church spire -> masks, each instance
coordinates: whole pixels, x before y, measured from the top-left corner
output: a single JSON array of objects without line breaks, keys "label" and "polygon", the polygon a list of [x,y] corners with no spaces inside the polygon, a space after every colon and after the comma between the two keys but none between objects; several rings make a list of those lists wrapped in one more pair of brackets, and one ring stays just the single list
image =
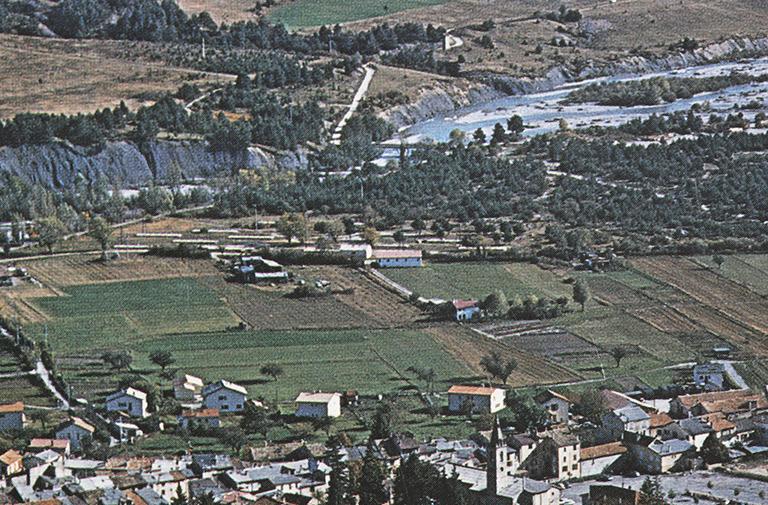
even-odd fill
[{"label": "church spire", "polygon": [[494,416],[493,428],[487,453],[487,479],[486,492],[493,496],[497,495],[505,476],[506,452],[507,445],[502,432],[498,416]]}]

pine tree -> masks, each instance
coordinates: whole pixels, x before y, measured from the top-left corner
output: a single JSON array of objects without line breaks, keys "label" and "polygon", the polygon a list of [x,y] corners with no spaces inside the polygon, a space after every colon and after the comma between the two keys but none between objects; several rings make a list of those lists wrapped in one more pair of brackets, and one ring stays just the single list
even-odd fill
[{"label": "pine tree", "polygon": [[177,487],[176,494],[171,501],[171,505],[186,505],[189,503],[180,483],[179,483]]},{"label": "pine tree", "polygon": [[388,495],[384,485],[385,475],[382,467],[376,457],[376,449],[373,443],[373,438],[369,438],[363,463],[359,485],[359,505],[380,505],[388,500]]},{"label": "pine tree", "polygon": [[333,447],[328,456],[328,463],[331,469],[329,485],[325,501],[325,505],[355,505],[355,500],[350,491],[350,486],[349,471],[346,465],[340,460],[340,456],[336,447]]}]

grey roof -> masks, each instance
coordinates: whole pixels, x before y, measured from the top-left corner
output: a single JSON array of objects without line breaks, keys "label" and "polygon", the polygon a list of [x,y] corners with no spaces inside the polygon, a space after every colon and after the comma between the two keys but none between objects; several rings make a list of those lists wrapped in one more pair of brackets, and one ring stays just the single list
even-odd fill
[{"label": "grey roof", "polygon": [[713,430],[712,426],[704,420],[697,418],[687,418],[682,420],[678,421],[679,426],[687,433],[691,435],[698,435],[712,432]]},{"label": "grey roof", "polygon": [[512,498],[516,498],[524,492],[531,494],[539,494],[544,493],[550,490],[551,486],[545,482],[524,477],[517,479],[511,484],[499,490],[497,495]]},{"label": "grey roof", "polygon": [[669,439],[671,440],[664,441],[656,440],[649,445],[649,449],[658,454],[663,456],[668,455],[682,453],[688,451],[695,446],[686,441],[675,439]]},{"label": "grey roof", "polygon": [[650,420],[650,417],[647,412],[646,412],[638,406],[634,405],[627,405],[627,406],[614,410],[614,414],[621,418],[623,422],[637,422],[641,421]]},{"label": "grey roof", "polygon": [[136,490],[135,493],[141,497],[148,505],[166,505],[169,503],[163,498],[155,491],[151,488],[148,487]]},{"label": "grey roof", "polygon": [[123,496],[122,491],[118,489],[106,489],[103,493],[99,500],[99,505],[119,505]]}]

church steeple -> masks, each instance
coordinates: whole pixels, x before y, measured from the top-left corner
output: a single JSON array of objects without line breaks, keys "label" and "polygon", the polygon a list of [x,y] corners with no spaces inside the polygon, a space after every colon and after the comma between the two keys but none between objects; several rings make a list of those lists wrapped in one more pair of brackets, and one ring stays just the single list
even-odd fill
[{"label": "church steeple", "polygon": [[498,416],[494,416],[494,422],[487,454],[487,481],[486,492],[494,496],[497,495],[500,488],[504,487],[506,474],[507,445],[503,435],[499,421]]}]

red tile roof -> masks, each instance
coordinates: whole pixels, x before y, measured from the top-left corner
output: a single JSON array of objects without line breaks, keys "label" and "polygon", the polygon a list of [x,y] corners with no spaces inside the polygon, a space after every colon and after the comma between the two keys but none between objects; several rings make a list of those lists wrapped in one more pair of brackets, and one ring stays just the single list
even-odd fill
[{"label": "red tile roof", "polygon": [[34,449],[44,449],[48,448],[55,449],[66,449],[70,443],[68,439],[59,439],[37,438],[33,438],[30,442],[28,447]]},{"label": "red tile roof", "polygon": [[377,259],[392,259],[415,258],[422,258],[422,250],[392,249],[377,249],[373,251],[373,257]]},{"label": "red tile roof", "polygon": [[219,417],[219,410],[214,408],[208,408],[210,409],[194,410],[187,410],[182,412],[182,417],[205,418],[215,417]]},{"label": "red tile roof", "polygon": [[649,414],[650,416],[650,428],[657,428],[661,427],[666,426],[673,423],[675,421],[667,414],[662,412],[660,413],[653,413]]},{"label": "red tile roof", "polygon": [[0,455],[0,462],[6,465],[10,465],[16,463],[24,457],[20,453],[11,449]]},{"label": "red tile roof", "polygon": [[474,300],[453,300],[452,303],[453,307],[457,310],[460,310],[477,306],[478,302]]},{"label": "red tile roof", "polygon": [[626,453],[628,449],[620,442],[614,442],[612,443],[604,444],[591,447],[581,448],[580,453],[580,457],[581,461]]},{"label": "red tile roof", "polygon": [[0,413],[9,413],[24,412],[24,406],[23,402],[14,402],[16,403],[6,404],[0,405]]},{"label": "red tile roof", "polygon": [[480,396],[488,396],[492,395],[497,388],[481,387],[472,386],[454,385],[449,389],[448,393],[451,394],[477,395]]}]

